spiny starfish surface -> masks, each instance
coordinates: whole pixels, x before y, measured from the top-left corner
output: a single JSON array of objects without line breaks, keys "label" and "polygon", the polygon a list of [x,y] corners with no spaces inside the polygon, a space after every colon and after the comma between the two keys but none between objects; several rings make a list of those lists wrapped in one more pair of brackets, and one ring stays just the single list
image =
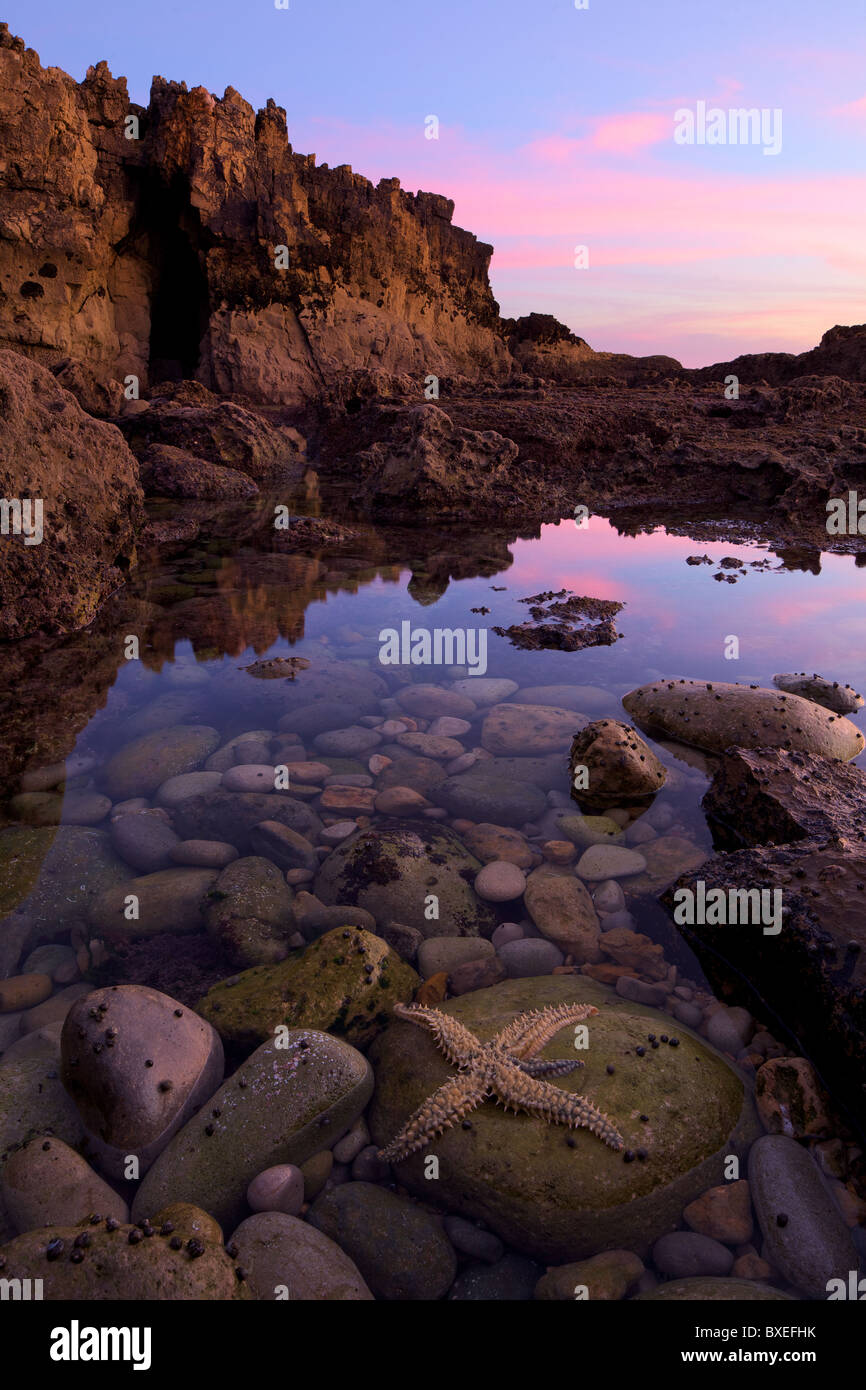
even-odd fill
[{"label": "spiny starfish surface", "polygon": [[392,1141],[378,1155],[389,1163],[402,1161],[444,1130],[451,1127],[492,1095],[508,1109],[521,1110],[544,1118],[547,1122],[588,1129],[616,1151],[623,1149],[623,1139],[609,1118],[583,1097],[550,1084],[542,1077],[565,1075],[584,1063],[571,1059],[542,1060],[537,1054],[561,1029],[598,1013],[593,1005],[567,1004],[521,1014],[487,1043],[480,1040],[457,1019],[435,1008],[395,1005],[394,1014],[429,1031],[440,1051],[459,1071],[423,1102]]}]

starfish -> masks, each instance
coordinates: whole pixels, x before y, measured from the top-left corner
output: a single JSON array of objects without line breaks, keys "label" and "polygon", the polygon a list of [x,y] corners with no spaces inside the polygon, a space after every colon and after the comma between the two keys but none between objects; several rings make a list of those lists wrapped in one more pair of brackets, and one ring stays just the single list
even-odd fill
[{"label": "starfish", "polygon": [[623,1139],[609,1118],[583,1097],[550,1084],[542,1077],[566,1075],[584,1063],[568,1059],[540,1059],[537,1054],[564,1027],[599,1013],[590,1005],[568,1004],[520,1014],[489,1042],[482,1042],[457,1019],[435,1008],[396,1004],[395,1015],[429,1031],[439,1049],[459,1071],[426,1099],[378,1156],[386,1162],[400,1162],[445,1130],[451,1127],[492,1095],[508,1109],[523,1110],[553,1123],[587,1128],[617,1152],[623,1148]]}]

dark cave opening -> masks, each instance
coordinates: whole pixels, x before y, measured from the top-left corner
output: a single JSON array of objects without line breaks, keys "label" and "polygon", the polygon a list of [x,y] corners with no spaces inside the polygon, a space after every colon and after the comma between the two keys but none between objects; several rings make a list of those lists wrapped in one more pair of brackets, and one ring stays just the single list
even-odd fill
[{"label": "dark cave opening", "polygon": [[150,256],[154,274],[149,352],[150,383],[194,378],[198,367],[202,341],[209,320],[209,300],[207,280],[203,266],[203,237],[197,214],[190,207],[188,189],[184,180],[177,178],[169,185],[155,179],[147,182],[142,202],[150,243]]}]

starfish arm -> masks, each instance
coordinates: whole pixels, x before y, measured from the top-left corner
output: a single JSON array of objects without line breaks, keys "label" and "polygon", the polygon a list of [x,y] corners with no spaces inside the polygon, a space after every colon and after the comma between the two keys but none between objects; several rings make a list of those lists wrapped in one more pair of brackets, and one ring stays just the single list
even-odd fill
[{"label": "starfish arm", "polygon": [[579,1060],[572,1060],[567,1059],[538,1059],[516,1060],[516,1065],[527,1075],[531,1077],[539,1077],[553,1075],[565,1075],[585,1064]]},{"label": "starfish arm", "polygon": [[417,1005],[407,1006],[397,1003],[394,1008],[395,1015],[405,1021],[427,1029],[431,1034],[438,1048],[451,1063],[458,1066],[464,1065],[469,1054],[478,1051],[481,1045],[476,1037],[462,1024],[456,1019],[438,1010]]},{"label": "starfish arm", "polygon": [[396,1136],[377,1155],[386,1162],[400,1162],[446,1129],[452,1127],[483,1100],[488,1092],[488,1084],[466,1072],[448,1080],[416,1110]]},{"label": "starfish arm", "polygon": [[497,1064],[490,1085],[499,1099],[507,1108],[522,1109],[551,1123],[566,1125],[570,1128],[586,1128],[603,1140],[612,1149],[619,1151],[624,1147],[624,1141],[611,1120],[588,1101],[584,1096],[567,1091],[542,1080],[528,1076],[518,1066],[503,1061]]},{"label": "starfish arm", "polygon": [[495,1037],[494,1044],[518,1058],[534,1057],[567,1025],[579,1023],[599,1012],[594,1006],[582,1004],[564,1004],[520,1015]]}]

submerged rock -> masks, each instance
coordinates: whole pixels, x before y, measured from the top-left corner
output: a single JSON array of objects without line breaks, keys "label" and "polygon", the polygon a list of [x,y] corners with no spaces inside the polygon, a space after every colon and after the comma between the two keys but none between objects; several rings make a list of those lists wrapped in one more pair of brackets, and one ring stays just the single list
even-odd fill
[{"label": "submerged rock", "polygon": [[615,720],[601,720],[589,724],[576,735],[572,742],[569,762],[572,798],[582,806],[600,811],[652,796],[663,786],[666,776],[665,768],[649,747],[630,726]]},{"label": "submerged rock", "polygon": [[286,793],[231,792],[220,789],[208,795],[189,798],[173,809],[174,827],[183,838],[217,840],[234,845],[243,854],[250,854],[253,848],[251,833],[262,822],[275,821],[310,839],[315,839],[323,826],[320,818],[308,805]]},{"label": "submerged rock", "polygon": [[237,858],[223,870],[207,891],[208,899],[204,914],[208,932],[218,940],[229,961],[240,969],[284,960],[288,951],[287,941],[294,931],[292,912],[293,894],[280,869],[269,859],[256,856]]},{"label": "submerged rock", "polygon": [[773,677],[774,684],[780,689],[788,693],[802,696],[836,713],[848,715],[863,706],[863,697],[848,684],[842,685],[838,682],[832,682],[816,674],[808,677],[805,672],[797,674],[778,674]]},{"label": "submerged rock", "polygon": [[538,756],[566,749],[576,730],[582,726],[584,717],[572,711],[548,706],[520,704],[498,704],[490,709],[484,720],[481,737],[482,746],[496,756]]},{"label": "submerged rock", "polygon": [[222,1043],[211,1025],[167,995],[141,985],[122,985],[94,991],[75,1002],[67,1015],[61,1039],[61,1077],[90,1134],[99,1142],[100,1167],[113,1176],[123,1178],[126,1155],[137,1154],[141,1173],[222,1080],[224,1065]]},{"label": "submerged rock", "polygon": [[670,737],[712,752],[723,752],[729,747],[758,748],[781,747],[846,761],[856,757],[864,747],[864,735],[846,718],[826,712],[813,701],[767,689],[722,682],[704,682],[681,679],[656,682],[636,689],[623,697],[623,705],[636,722],[645,729],[658,729]]},{"label": "submerged rock", "polygon": [[[115,853],[108,832],[84,827],[28,828],[13,826],[0,831],[0,919],[19,908],[27,922],[20,949],[31,948],[55,938],[67,929],[85,920],[90,906],[104,890],[127,879],[129,871]],[[11,922],[1,922],[0,943],[13,930]],[[16,960],[5,963],[10,974],[17,961],[17,951]]]},{"label": "submerged rock", "polygon": [[[206,895],[218,878],[216,871],[191,868],[171,868],[127,880],[101,894],[89,908],[88,919],[93,930],[114,939],[131,940],[167,932],[196,932],[205,924],[202,914],[206,904]],[[135,915],[130,915],[133,905],[131,899],[135,899]]]},{"label": "submerged rock", "polygon": [[434,1300],[443,1297],[453,1282],[457,1269],[456,1254],[443,1229],[441,1219],[405,1197],[373,1184],[362,1182],[350,1182],[323,1192],[314,1202],[309,1215],[310,1224],[329,1237],[353,1260],[376,1297],[385,1300]]},{"label": "submerged rock", "polygon": [[359,832],[336,847],[325,860],[315,882],[315,894],[326,904],[351,903],[367,909],[378,922],[397,920],[422,932],[424,936],[491,934],[495,922],[490,908],[474,896],[472,884],[482,866],[451,830],[401,820],[395,828],[383,827]]},{"label": "submerged rock", "polygon": [[[155,1233],[150,1239],[132,1236],[135,1228],[124,1223],[108,1228],[103,1220],[99,1225],[83,1224],[42,1228],[20,1236],[0,1248],[0,1256],[5,1262],[3,1274],[6,1279],[42,1279],[45,1300],[58,1301],[247,1300],[253,1296],[247,1285],[236,1277],[236,1265],[219,1242],[202,1240],[195,1259],[184,1245],[173,1248],[168,1234]],[[86,1231],[88,1240],[79,1263],[70,1259],[71,1251]]]},{"label": "submerged rock", "polygon": [[[600,1013],[588,1020],[589,1048],[576,1054],[574,1028],[564,1029],[544,1050],[544,1056],[585,1060],[586,1067],[556,1079],[553,1085],[584,1094],[616,1123],[630,1152],[646,1149],[647,1159],[629,1162],[587,1130],[572,1130],[486,1102],[467,1116],[467,1127],[455,1125],[396,1167],[399,1182],[422,1199],[430,1195],[424,1174],[425,1156],[433,1152],[440,1160],[436,1199],[449,1210],[483,1222],[511,1246],[549,1264],[563,1263],[624,1245],[639,1254],[680,1222],[683,1206],[723,1178],[725,1155],[741,1152],[758,1131],[754,1109],[735,1070],[693,1034],[679,1027],[679,1047],[662,1047],[639,1058],[634,1051],[652,1033],[667,1032],[670,1016],[625,1000],[584,976],[509,981],[440,1006],[482,1038],[489,1038],[522,1012],[577,1000],[595,1005]],[[375,1142],[389,1142],[417,1106],[454,1073],[427,1032],[398,1020],[372,1047],[378,1086],[368,1119]]]},{"label": "submerged rock", "polygon": [[268,1211],[248,1217],[233,1231],[232,1242],[238,1250],[237,1261],[245,1271],[251,1292],[257,1299],[266,1301],[287,1298],[292,1301],[372,1301],[374,1297],[357,1267],[342,1248],[311,1223],[280,1212]]},{"label": "submerged rock", "polygon": [[292,1028],[313,1027],[343,1037],[354,1046],[366,1047],[389,1020],[395,1002],[408,1002],[420,982],[417,973],[397,956],[383,940],[362,929],[344,926],[330,931],[309,946],[276,965],[267,965],[248,970],[214,986],[196,1007],[201,1016],[211,1022],[226,1043],[249,1050],[274,1036],[274,1030],[282,1024]]},{"label": "submerged rock", "polygon": [[847,1290],[849,1272],[859,1269],[859,1256],[849,1231],[832,1199],[812,1158],[794,1139],[781,1135],[765,1135],[754,1144],[749,1156],[748,1175],[753,1201],[764,1238],[766,1258],[793,1285],[810,1298],[825,1300],[832,1290],[830,1281],[839,1279]]},{"label": "submerged rock", "polygon": [[138,738],[114,754],[102,771],[101,780],[107,794],[116,800],[152,795],[169,778],[193,771],[218,747],[220,740],[218,731],[208,726],[190,724],[161,729]]},{"label": "submerged rock", "polygon": [[290,1162],[301,1167],[308,1159],[337,1140],[363,1111],[373,1090],[373,1073],[363,1055],[338,1038],[310,1029],[291,1030],[281,1038],[284,1047],[271,1040],[256,1050],[211,1098],[205,1111],[191,1119],[170,1142],[146,1176],[133,1201],[133,1219],[151,1215],[168,1201],[187,1201],[206,1208],[228,1231],[247,1215],[245,1192],[254,1175],[269,1167]]}]

